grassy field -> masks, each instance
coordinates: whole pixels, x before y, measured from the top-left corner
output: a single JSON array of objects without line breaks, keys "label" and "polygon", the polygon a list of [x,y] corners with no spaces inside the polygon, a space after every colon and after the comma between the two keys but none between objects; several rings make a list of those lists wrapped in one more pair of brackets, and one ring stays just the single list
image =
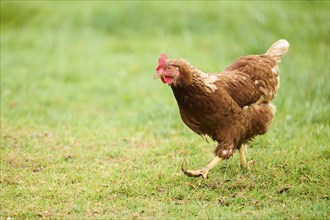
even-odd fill
[{"label": "grassy field", "polygon": [[[98,218],[127,219],[330,219],[329,89],[329,2],[279,2],[166,2],[90,2],[1,1],[1,208],[0,219],[12,218],[17,219],[31,218],[94,219]],[[240,168],[237,154],[214,169],[207,180],[185,177],[180,170],[181,162],[187,157],[191,168],[202,167],[213,158],[214,142],[207,142],[188,129],[181,121],[176,103],[170,88],[153,79],[159,54],[166,51],[170,57],[183,57],[204,71],[220,71],[239,56],[262,53],[274,42],[281,38],[287,39],[292,47],[281,64],[281,89],[275,101],[277,113],[270,131],[264,136],[255,139],[247,157],[257,161],[249,172]]]}]

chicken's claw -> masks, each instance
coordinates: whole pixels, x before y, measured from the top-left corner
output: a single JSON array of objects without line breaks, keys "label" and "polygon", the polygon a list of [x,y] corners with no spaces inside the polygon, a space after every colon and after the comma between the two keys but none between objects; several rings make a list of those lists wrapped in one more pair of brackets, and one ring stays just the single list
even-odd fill
[{"label": "chicken's claw", "polygon": [[252,161],[248,161],[247,164],[247,168],[250,169],[250,166],[254,164],[256,161],[254,160],[250,160]]},{"label": "chicken's claw", "polygon": [[182,170],[186,176],[191,177],[204,177],[202,178],[207,179],[208,177],[208,173],[209,171],[205,169],[203,170],[190,170],[184,169]]},{"label": "chicken's claw", "polygon": [[187,170],[185,166],[186,161],[185,159],[182,163],[181,169],[186,176],[191,177],[200,177],[200,176],[204,178],[205,179],[209,178],[208,177],[209,170],[204,168],[203,170]]},{"label": "chicken's claw", "polygon": [[249,171],[254,163],[257,161],[254,160],[252,160],[245,163],[246,164],[241,164],[241,167]]}]

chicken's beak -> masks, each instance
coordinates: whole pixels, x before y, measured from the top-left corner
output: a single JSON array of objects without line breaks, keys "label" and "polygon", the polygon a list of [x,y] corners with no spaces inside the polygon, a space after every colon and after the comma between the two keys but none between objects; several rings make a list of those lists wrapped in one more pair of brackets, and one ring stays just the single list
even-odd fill
[{"label": "chicken's beak", "polygon": [[154,76],[154,79],[156,79],[160,78],[163,74],[160,72],[156,72]]}]

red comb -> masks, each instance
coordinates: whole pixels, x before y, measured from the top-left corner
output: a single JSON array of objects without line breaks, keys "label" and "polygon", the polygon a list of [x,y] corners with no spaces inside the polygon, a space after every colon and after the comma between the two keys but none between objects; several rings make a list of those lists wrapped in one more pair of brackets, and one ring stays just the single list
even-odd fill
[{"label": "red comb", "polygon": [[159,58],[158,60],[158,64],[159,64],[156,70],[157,72],[159,71],[163,71],[164,69],[165,64],[167,59],[167,55],[166,53],[162,53]]}]

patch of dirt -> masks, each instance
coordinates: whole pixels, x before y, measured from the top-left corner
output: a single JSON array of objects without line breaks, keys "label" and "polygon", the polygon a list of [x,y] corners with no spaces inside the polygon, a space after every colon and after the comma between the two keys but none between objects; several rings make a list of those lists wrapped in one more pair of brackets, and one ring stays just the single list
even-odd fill
[{"label": "patch of dirt", "polygon": [[280,187],[280,189],[278,191],[278,193],[282,194],[292,189],[293,187],[289,185],[287,185]]}]

